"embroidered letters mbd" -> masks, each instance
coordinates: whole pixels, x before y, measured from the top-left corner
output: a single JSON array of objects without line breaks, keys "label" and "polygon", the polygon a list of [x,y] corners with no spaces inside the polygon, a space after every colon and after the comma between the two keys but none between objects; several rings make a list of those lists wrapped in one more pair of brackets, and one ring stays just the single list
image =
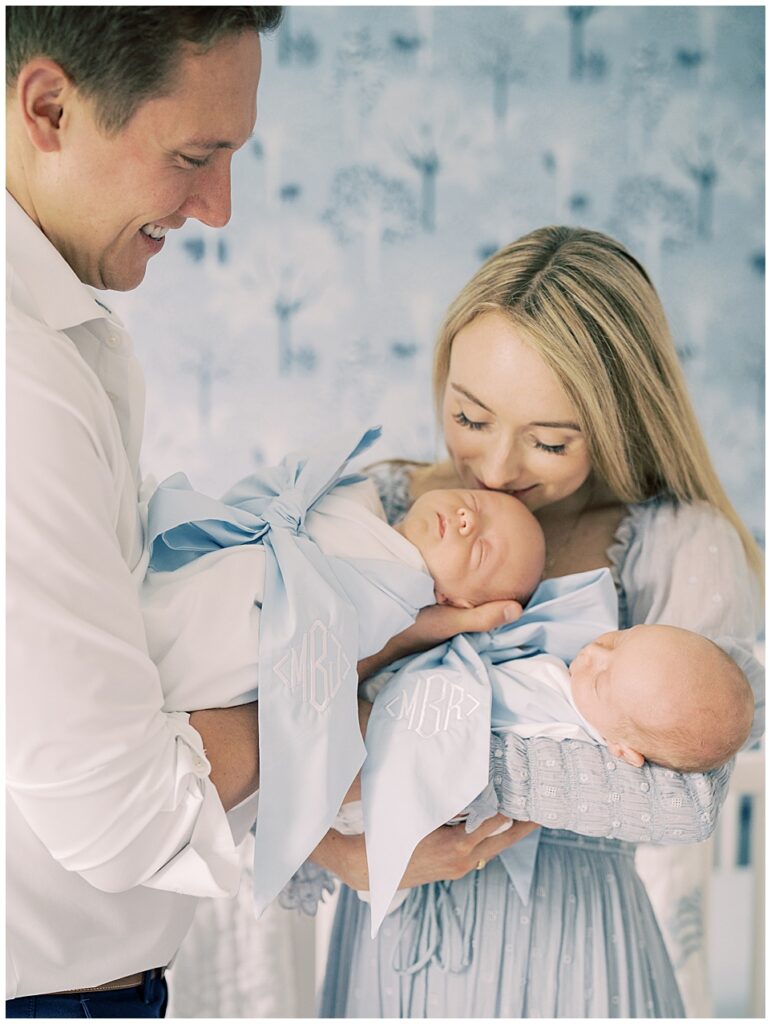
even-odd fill
[{"label": "embroidered letters mbd", "polygon": [[275,673],[293,696],[299,688],[302,702],[309,703],[319,713],[326,711],[348,675],[350,663],[338,639],[323,622],[316,620],[298,644],[274,665]]},{"label": "embroidered letters mbd", "polygon": [[419,675],[409,690],[403,689],[385,705],[385,709],[395,720],[407,720],[407,729],[415,732],[423,738],[429,738],[441,731],[447,731],[450,726],[451,719],[458,720],[471,716],[481,704],[460,685],[440,673]]}]

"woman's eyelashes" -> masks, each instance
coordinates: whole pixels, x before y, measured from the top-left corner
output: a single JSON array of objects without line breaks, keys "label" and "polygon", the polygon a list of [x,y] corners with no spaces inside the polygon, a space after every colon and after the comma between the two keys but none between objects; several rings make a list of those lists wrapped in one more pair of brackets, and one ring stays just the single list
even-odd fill
[{"label": "woman's eyelashes", "polygon": [[[461,410],[453,414],[453,418],[460,426],[473,431],[480,431],[489,426],[489,423],[485,421],[476,421],[471,419]],[[534,447],[540,450],[557,455],[565,455],[567,452],[567,444],[563,443],[554,445],[550,445],[533,438]]]},{"label": "woman's eyelashes", "polygon": [[488,425],[486,422],[474,421],[470,419],[461,411],[453,414],[453,417],[459,425],[473,431],[481,430]]},{"label": "woman's eyelashes", "polygon": [[566,454],[567,446],[565,443],[556,445],[548,445],[534,438],[534,444],[537,449],[552,453],[550,454],[562,455]]}]

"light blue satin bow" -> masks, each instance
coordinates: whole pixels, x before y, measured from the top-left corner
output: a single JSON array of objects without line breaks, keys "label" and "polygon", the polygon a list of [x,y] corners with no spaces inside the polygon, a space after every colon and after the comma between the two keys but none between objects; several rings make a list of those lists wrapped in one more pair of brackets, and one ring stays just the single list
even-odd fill
[{"label": "light blue satin bow", "polygon": [[[515,725],[522,721],[583,723],[575,708],[552,691],[532,684],[533,656],[547,652],[569,663],[583,646],[603,633],[618,628],[617,596],[609,570],[602,569],[545,581],[538,588],[518,621],[488,633],[462,635],[425,653],[401,660],[375,700],[366,735],[367,757],[362,773],[362,799],[370,884],[373,937],[380,926],[415,846],[428,833],[452,818],[488,788],[490,730]],[[538,831],[504,851],[501,858],[524,904],[528,902],[538,845]],[[493,814],[497,806],[476,810],[476,824]]]},{"label": "light blue satin bow", "polygon": [[[260,625],[259,692],[260,795],[255,840],[254,898],[258,914],[267,906],[331,826],[345,794],[366,756],[358,722],[356,661],[381,649],[389,638],[412,624],[420,607],[434,603],[433,583],[428,575],[399,562],[325,556],[306,530],[306,514],[330,489],[364,479],[360,476],[341,477],[349,461],[369,448],[380,435],[379,427],[367,431],[356,443],[329,444],[311,453],[288,455],[279,466],[255,472],[217,500],[193,491],[186,477],[179,473],[164,482],[150,500],[148,521],[152,570],[171,571],[206,553],[234,545],[261,544],[266,548],[264,598]],[[226,643],[226,636],[211,641]]]}]

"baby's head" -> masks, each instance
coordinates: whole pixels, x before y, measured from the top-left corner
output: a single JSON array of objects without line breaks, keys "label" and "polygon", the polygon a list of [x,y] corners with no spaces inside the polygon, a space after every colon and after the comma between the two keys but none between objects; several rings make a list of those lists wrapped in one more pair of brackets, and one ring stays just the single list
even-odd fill
[{"label": "baby's head", "polygon": [[514,599],[524,606],[540,581],[544,568],[545,544],[542,530],[532,513],[517,499],[498,491],[446,489],[426,492],[417,499],[397,529],[418,548],[434,580],[437,601],[461,607],[471,607],[495,600]]},{"label": "baby's head", "polygon": [[725,763],[739,750],[749,735],[754,711],[753,695],[744,675],[732,659],[710,640],[681,628],[659,625],[641,625],[628,630],[606,633],[581,650],[570,666],[571,686],[574,702],[584,718],[602,734],[612,754],[638,767],[646,760],[680,771],[706,771]]}]

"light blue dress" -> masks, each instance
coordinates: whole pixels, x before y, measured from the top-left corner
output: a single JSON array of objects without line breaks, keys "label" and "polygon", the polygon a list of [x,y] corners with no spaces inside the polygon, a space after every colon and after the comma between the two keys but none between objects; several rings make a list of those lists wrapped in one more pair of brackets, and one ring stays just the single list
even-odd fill
[{"label": "light blue dress", "polygon": [[[510,734],[491,738],[491,777],[503,813],[542,824],[531,901],[524,905],[497,859],[457,881],[433,883],[413,889],[404,904],[386,919],[376,939],[369,938],[369,908],[343,885],[331,938],[320,1009],[321,1017],[684,1017],[678,986],[649,900],[634,865],[635,842],[680,843],[702,840],[710,834],[727,789],[731,765],[705,774],[682,775],[663,768],[633,768],[613,758],[605,748],[571,740],[525,739]],[[749,652],[759,623],[754,587],[736,531],[705,503],[682,506],[658,499],[631,507],[609,552],[618,589],[621,625],[658,621],[693,629],[716,640],[737,659],[757,693],[753,740],[763,732],[762,669]],[[407,469],[382,469],[376,476],[390,522],[399,518],[409,505]]]}]

